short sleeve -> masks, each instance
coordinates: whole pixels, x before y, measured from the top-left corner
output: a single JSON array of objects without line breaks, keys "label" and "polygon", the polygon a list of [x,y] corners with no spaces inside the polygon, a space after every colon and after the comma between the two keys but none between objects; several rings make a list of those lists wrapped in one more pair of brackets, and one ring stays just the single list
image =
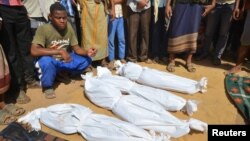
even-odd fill
[{"label": "short sleeve", "polygon": [[67,27],[68,25],[68,29],[71,35],[70,38],[70,46],[73,46],[78,45],[78,42],[75,31],[73,30],[72,26],[68,21]]},{"label": "short sleeve", "polygon": [[44,26],[39,26],[37,29],[32,42],[34,44],[38,44],[42,46],[43,47],[45,47],[45,38],[46,38]]}]

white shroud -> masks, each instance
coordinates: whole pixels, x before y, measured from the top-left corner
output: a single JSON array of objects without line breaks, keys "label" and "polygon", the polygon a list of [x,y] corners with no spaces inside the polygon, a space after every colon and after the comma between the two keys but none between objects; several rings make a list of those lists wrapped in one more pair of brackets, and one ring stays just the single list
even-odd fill
[{"label": "white shroud", "polygon": [[127,93],[132,95],[136,95],[145,99],[161,106],[166,110],[169,111],[181,111],[179,110],[185,111],[190,115],[197,111],[197,102],[193,100],[186,100],[183,98],[173,94],[165,90],[160,89],[147,86],[136,83],[125,77],[114,75],[112,75],[110,71],[107,68],[103,67],[97,67],[97,78],[105,83],[109,84],[120,90],[123,93]]},{"label": "white shroud", "polygon": [[108,84],[101,81],[96,78],[88,78],[85,82],[85,93],[90,100],[97,105],[104,108],[111,110],[115,114],[119,116],[123,119],[140,127],[151,131],[155,131],[157,133],[162,133],[166,135],[166,136],[170,136],[176,138],[180,137],[190,132],[190,128],[201,131],[207,131],[207,124],[203,122],[199,121],[195,119],[191,119],[188,121],[181,120],[175,117],[163,108],[160,106],[144,99],[135,95],[122,95],[119,89],[118,89],[113,86]]},{"label": "white shroud", "polygon": [[149,133],[142,129],[127,122],[122,121],[116,118],[98,114],[94,114],[89,108],[76,104],[57,104],[44,108],[40,108],[33,111],[22,117],[18,120],[19,122],[28,123],[31,125],[34,130],[41,130],[41,126],[39,120],[44,124],[49,127],[65,134],[71,134],[79,132],[86,140],[91,141],[168,141],[168,139],[163,136],[158,136],[158,137],[150,135]]},{"label": "white shroud", "polygon": [[207,81],[207,77],[202,77],[200,81],[197,81],[179,76],[169,73],[145,67],[143,67],[137,64],[131,62],[125,63],[127,64],[122,64],[118,61],[116,61],[115,64],[118,68],[117,73],[122,76],[129,78],[130,80],[138,82],[138,83],[162,89],[175,91],[178,92],[190,94],[194,94],[198,92],[202,92],[202,93],[206,92]]}]

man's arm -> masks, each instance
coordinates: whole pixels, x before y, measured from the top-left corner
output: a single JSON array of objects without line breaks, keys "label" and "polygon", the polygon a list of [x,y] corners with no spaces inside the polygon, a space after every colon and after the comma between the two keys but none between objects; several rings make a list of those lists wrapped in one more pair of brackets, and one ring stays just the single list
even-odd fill
[{"label": "man's arm", "polygon": [[72,48],[76,54],[83,56],[87,56],[91,57],[95,56],[95,55],[97,51],[95,48],[91,48],[86,51],[82,49],[79,45],[74,45],[76,46],[72,46]]},{"label": "man's arm", "polygon": [[165,13],[165,15],[169,20],[172,15],[172,9],[171,4],[172,0],[166,0]]},{"label": "man's arm", "polygon": [[40,45],[39,44],[35,44],[33,43],[31,47],[31,55],[35,57],[45,56],[60,55],[61,55],[65,62],[67,62],[71,61],[71,60],[70,56],[66,50],[62,49],[53,49],[53,47],[57,46],[55,45],[50,47],[52,48],[44,48]]},{"label": "man's arm", "polygon": [[202,14],[203,17],[207,16],[215,7],[216,5],[216,0],[212,0],[211,4],[209,5],[204,6],[204,12]]},{"label": "man's arm", "polygon": [[[246,0],[236,0],[235,6],[233,12],[233,16],[232,14],[233,19],[238,20],[242,17],[244,11]],[[243,1],[242,7],[240,9],[240,2]]]}]

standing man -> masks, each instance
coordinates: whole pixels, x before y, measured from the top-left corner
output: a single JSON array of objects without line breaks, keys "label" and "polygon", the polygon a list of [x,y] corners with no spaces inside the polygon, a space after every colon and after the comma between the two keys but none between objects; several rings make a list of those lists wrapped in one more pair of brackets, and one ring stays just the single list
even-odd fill
[{"label": "standing man", "polygon": [[30,23],[28,16],[27,11],[20,0],[0,0],[0,14],[2,17],[2,24],[3,36],[1,37],[3,40],[3,46],[6,52],[6,55],[10,65],[10,70],[12,78],[13,88],[9,89],[18,94],[17,100],[16,98],[17,103],[24,104],[29,102],[30,98],[25,94],[26,86],[26,82],[30,86],[37,86],[40,84],[35,80],[34,73],[33,59],[30,55],[31,38],[32,38],[31,34]]},{"label": "standing man", "polygon": [[[151,15],[151,1],[149,0],[127,0],[128,10],[128,20],[127,18],[128,26],[128,53],[127,60],[130,61],[134,62],[139,61],[148,63],[152,63],[152,61],[148,58],[149,38],[149,31]],[[139,46],[139,50],[137,52],[137,46]],[[140,42],[138,44],[137,40],[138,41]]]},{"label": "standing man", "polygon": [[[169,27],[169,31],[168,48],[167,48],[169,55],[169,61],[167,66],[167,70],[170,72],[174,72],[175,70],[175,55],[179,53],[183,53],[186,52],[187,54],[185,61],[186,61],[185,68],[190,72],[194,72],[197,70],[196,69],[192,62],[192,57],[193,55],[196,51],[197,47],[198,31],[200,24],[200,23],[202,16],[205,16],[214,8],[215,4],[215,0],[212,0],[211,4],[204,7],[204,9],[200,2],[201,1],[193,0],[178,0],[174,1],[174,8],[171,4],[174,0],[168,0],[165,11],[166,13],[167,18],[171,18]],[[192,19],[189,18],[192,17]]]},{"label": "standing man", "polygon": [[249,57],[250,51],[250,17],[250,1],[248,0],[243,0],[243,5],[241,9],[239,7],[240,0],[237,0],[236,3],[235,9],[233,13],[233,18],[237,20],[242,16],[244,10],[248,11],[247,12],[247,15],[245,21],[244,28],[243,32],[241,36],[241,45],[238,51],[237,62],[236,60],[236,65],[227,72],[225,73],[227,74],[240,72],[243,64],[245,60],[246,57]]},{"label": "standing man", "polygon": [[[221,58],[224,51],[225,50],[228,38],[230,25],[231,25],[232,15],[235,5],[235,0],[216,0],[216,4],[214,9],[208,14],[206,23],[206,27],[204,43],[202,50],[201,55],[197,57],[197,60],[201,60],[206,58],[209,54],[211,45],[212,45],[213,41],[215,46],[214,45],[215,50],[212,57],[213,57],[212,61],[213,65],[220,65],[221,63]],[[216,38],[214,37],[219,36]],[[215,32],[219,31],[218,32],[218,33]]]}]

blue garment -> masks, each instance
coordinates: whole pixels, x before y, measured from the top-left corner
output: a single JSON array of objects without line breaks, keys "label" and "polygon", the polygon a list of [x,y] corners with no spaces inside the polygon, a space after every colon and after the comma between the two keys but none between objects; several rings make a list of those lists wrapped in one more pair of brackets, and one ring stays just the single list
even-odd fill
[{"label": "blue garment", "polygon": [[198,4],[188,3],[177,3],[174,8],[173,11],[173,15],[171,18],[169,28],[168,48],[168,52],[173,54],[185,52],[194,53],[196,52],[198,35],[198,31],[200,24],[202,12],[202,6]]},{"label": "blue garment", "polygon": [[68,15],[73,17],[75,15],[72,5],[72,0],[61,0],[60,3],[64,6],[66,10]]},{"label": "blue garment", "polygon": [[[188,4],[190,3],[182,4],[183,3],[179,4],[178,2],[174,8],[173,12],[173,16],[171,17],[171,21],[169,27],[169,38],[173,38],[194,33],[197,33],[199,28],[200,22],[201,21],[202,7],[198,4]],[[192,17],[192,19],[189,18]]]},{"label": "blue garment", "polygon": [[118,55],[119,59],[124,59],[125,57],[125,42],[124,25],[124,21],[123,17],[117,18],[116,18],[112,21],[110,21],[110,17],[109,15],[108,32],[108,40],[109,56],[109,60],[111,61],[115,59],[115,44],[114,39],[115,41],[115,35],[117,35],[118,41]]},{"label": "blue garment", "polygon": [[57,73],[61,71],[66,71],[74,73],[81,73],[91,64],[92,60],[90,57],[84,56],[80,56],[74,53],[70,53],[71,61],[71,62],[66,63],[62,61],[56,59],[50,56],[44,56],[39,58],[37,62],[36,67],[39,67],[37,68],[42,70],[40,71],[39,72],[39,77],[41,81],[41,84],[43,88],[50,88],[53,86]]}]

